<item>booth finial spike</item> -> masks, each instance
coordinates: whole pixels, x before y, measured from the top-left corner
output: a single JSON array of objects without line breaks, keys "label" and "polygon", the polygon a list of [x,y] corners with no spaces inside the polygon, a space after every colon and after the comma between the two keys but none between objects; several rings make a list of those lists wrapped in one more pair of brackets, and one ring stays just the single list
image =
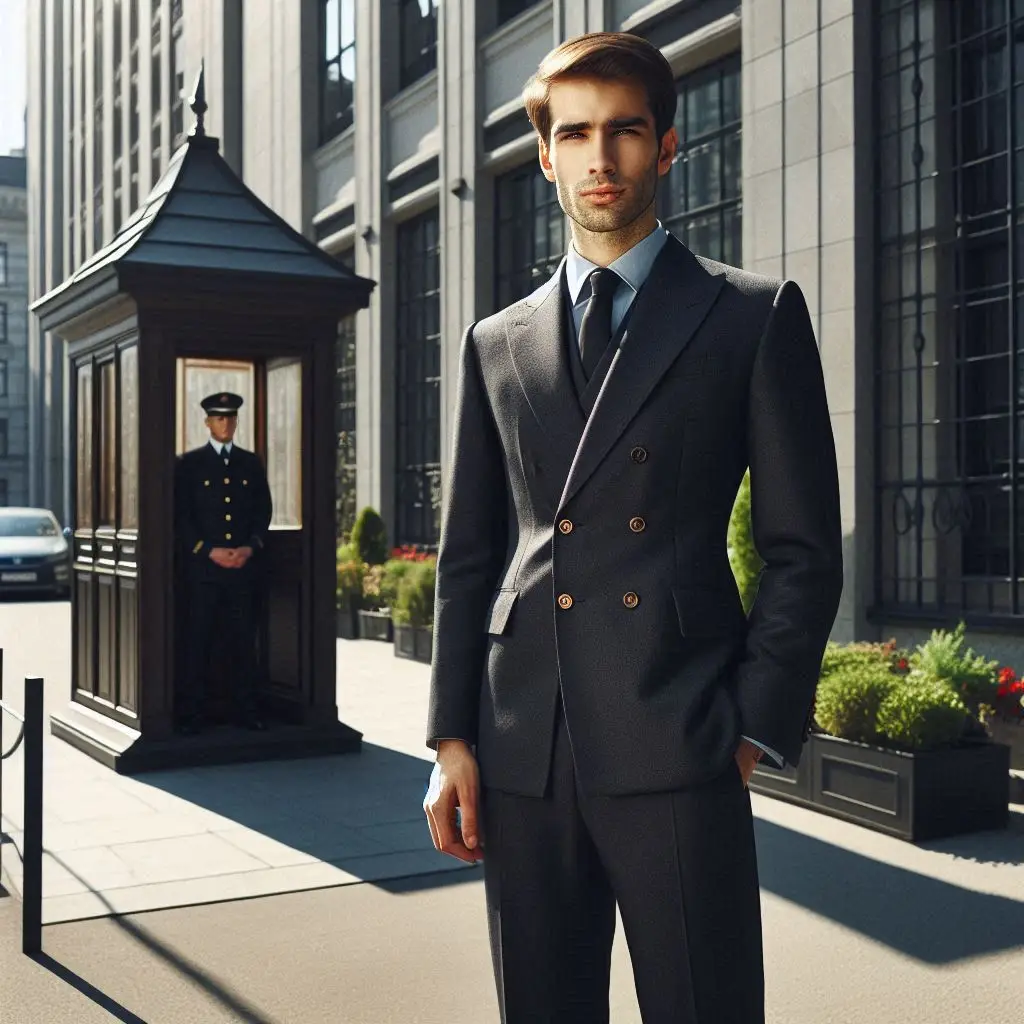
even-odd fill
[{"label": "booth finial spike", "polygon": [[208,108],[205,95],[205,60],[201,60],[199,69],[192,95],[189,100],[190,108],[195,116],[195,123],[190,135],[201,137],[205,135],[204,116]]}]

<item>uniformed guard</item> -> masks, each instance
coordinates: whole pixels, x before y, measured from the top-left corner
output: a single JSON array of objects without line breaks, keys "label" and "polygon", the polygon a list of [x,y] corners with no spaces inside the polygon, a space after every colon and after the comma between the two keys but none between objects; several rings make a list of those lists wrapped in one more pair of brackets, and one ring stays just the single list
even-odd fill
[{"label": "uniformed guard", "polygon": [[202,727],[202,694],[212,640],[219,634],[230,652],[231,690],[237,723],[251,729],[265,729],[256,706],[256,603],[261,557],[272,512],[272,502],[265,471],[259,456],[232,443],[243,398],[230,392],[218,392],[202,400],[210,442],[178,457],[175,475],[176,531],[185,568],[186,628],[183,671],[180,675],[177,720],[179,732],[194,733]]}]

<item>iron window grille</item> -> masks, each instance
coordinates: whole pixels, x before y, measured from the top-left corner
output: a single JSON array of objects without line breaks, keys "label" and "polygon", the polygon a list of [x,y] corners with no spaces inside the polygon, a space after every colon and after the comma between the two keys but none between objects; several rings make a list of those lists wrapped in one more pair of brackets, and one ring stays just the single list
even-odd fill
[{"label": "iron window grille", "polygon": [[555,272],[565,251],[567,242],[565,217],[558,202],[555,186],[546,180],[537,163],[531,163],[496,178],[495,287],[496,308],[502,308],[530,294]]},{"label": "iron window grille", "polygon": [[400,78],[399,87],[403,89],[435,69],[437,64],[437,10],[439,0],[400,0],[399,23],[400,47]]},{"label": "iron window grille", "polygon": [[435,208],[398,226],[396,243],[398,295],[396,345],[396,515],[395,544],[414,544],[424,550],[435,550],[440,535],[441,477],[440,452],[441,434],[440,399],[440,273],[439,218]]},{"label": "iron window grille", "polygon": [[876,165],[879,321],[876,333],[876,612],[947,622],[959,617],[996,626],[1003,622],[1019,627],[1022,598],[1021,528],[1024,523],[1022,444],[1024,425],[1024,203],[1024,58],[1024,1],[1004,0],[965,4],[936,4],[921,0],[876,0],[878,159]]},{"label": "iron window grille", "polygon": [[355,0],[324,0],[322,8],[322,34],[323,48],[320,69],[320,142],[325,143],[345,130],[353,123],[354,111],[355,51]]},{"label": "iron window grille", "polygon": [[659,187],[659,215],[663,224],[695,253],[733,265],[740,264],[742,233],[741,99],[741,57],[737,53],[678,79],[677,86],[679,99],[675,121],[680,143],[672,168]]}]

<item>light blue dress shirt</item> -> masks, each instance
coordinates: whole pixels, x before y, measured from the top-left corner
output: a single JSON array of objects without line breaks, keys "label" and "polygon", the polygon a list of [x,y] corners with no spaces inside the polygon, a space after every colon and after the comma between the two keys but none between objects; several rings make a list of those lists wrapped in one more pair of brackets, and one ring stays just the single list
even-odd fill
[{"label": "light blue dress shirt", "polygon": [[[653,231],[610,264],[608,268],[614,271],[621,279],[613,296],[611,331],[614,335],[632,304],[669,236],[659,220]],[[569,247],[566,263],[566,281],[573,308],[573,320],[578,345],[580,327],[590,296],[590,290],[584,288],[589,276],[598,266],[579,254],[573,241]],[[784,758],[775,751],[749,736],[742,736],[770,756],[780,768],[784,766]]]},{"label": "light blue dress shirt", "polygon": [[232,442],[223,443],[215,440],[211,436],[209,443],[214,448],[218,455],[225,454],[225,448],[226,450],[226,455],[230,457],[232,446]]}]

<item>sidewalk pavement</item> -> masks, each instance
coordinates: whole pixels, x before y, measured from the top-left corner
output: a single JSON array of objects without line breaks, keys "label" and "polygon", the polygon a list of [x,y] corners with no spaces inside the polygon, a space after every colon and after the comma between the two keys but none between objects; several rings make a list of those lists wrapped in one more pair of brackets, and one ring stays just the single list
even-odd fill
[{"label": "sidewalk pavement", "polygon": [[[475,1024],[496,1019],[480,871],[437,856],[430,846],[420,805],[430,765],[421,737],[427,691],[427,667],[394,659],[387,644],[339,641],[339,706],[342,719],[365,732],[364,754],[307,761],[191,770],[125,780],[51,737],[47,742],[45,919],[50,922],[144,907],[183,908],[50,925],[44,930],[44,957],[38,962],[16,955],[19,903],[0,898],[0,1018],[20,1024],[118,1020],[170,1024],[252,1021],[258,1024]],[[768,1024],[1010,1024],[1019,1020],[1024,962],[1024,807],[1015,807],[1010,830],[914,845],[753,794],[763,908]],[[0,606],[0,637],[42,628],[51,641],[30,666],[8,645],[7,682],[27,674],[46,675],[51,700],[61,704],[67,693],[54,638],[68,628],[62,606]],[[613,952],[611,1004],[613,1024],[639,1024],[628,955],[620,927]],[[11,764],[4,765],[5,828],[21,822]],[[5,870],[13,859],[9,845],[3,851]],[[269,891],[283,894],[237,901]]]}]

